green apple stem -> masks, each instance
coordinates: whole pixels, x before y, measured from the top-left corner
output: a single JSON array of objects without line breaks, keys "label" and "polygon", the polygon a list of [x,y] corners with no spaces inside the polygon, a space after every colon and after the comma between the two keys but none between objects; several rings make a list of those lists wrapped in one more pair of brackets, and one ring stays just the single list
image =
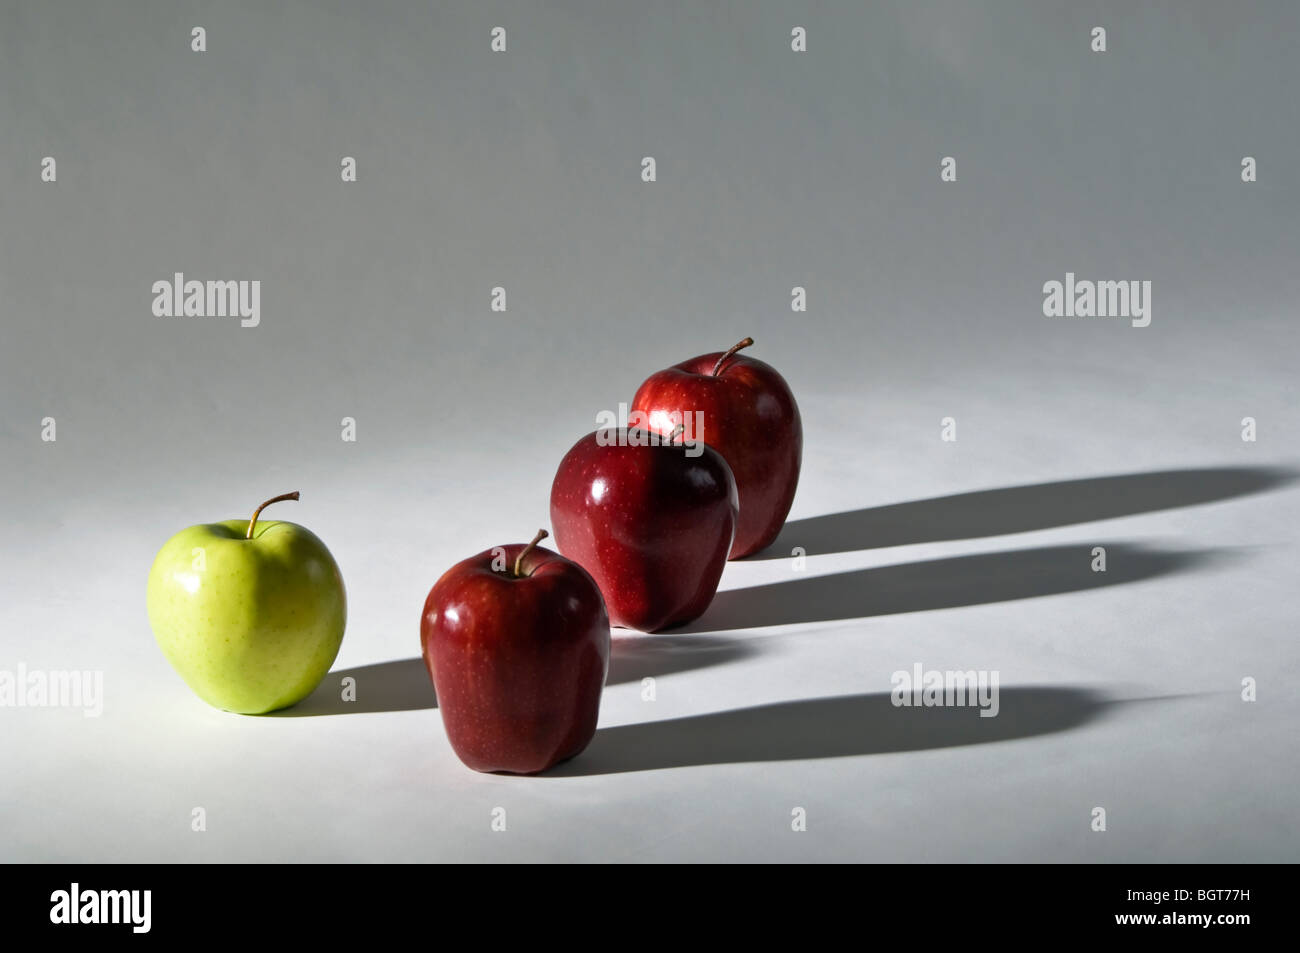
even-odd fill
[{"label": "green apple stem", "polygon": [[254,529],[259,515],[265,507],[278,502],[290,500],[297,501],[300,497],[299,491],[293,491],[293,492],[280,495],[266,501],[259,505],[253,513],[248,525],[245,538],[251,540],[253,537]]},{"label": "green apple stem", "polygon": [[539,529],[538,533],[533,539],[519,554],[514,562],[513,571],[513,575],[518,577],[523,575],[521,565],[524,558],[538,545],[540,541],[548,537],[549,534],[543,529]]},{"label": "green apple stem", "polygon": [[712,372],[712,376],[717,376],[723,365],[730,357],[740,350],[753,345],[754,341],[751,336],[746,338],[734,345],[719,358],[714,367]]}]

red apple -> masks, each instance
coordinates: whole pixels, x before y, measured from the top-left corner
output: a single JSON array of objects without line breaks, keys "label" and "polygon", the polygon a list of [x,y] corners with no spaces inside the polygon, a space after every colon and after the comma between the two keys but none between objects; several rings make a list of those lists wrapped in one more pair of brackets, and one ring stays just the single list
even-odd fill
[{"label": "red apple", "polygon": [[681,422],[699,421],[703,430],[693,435],[721,453],[732,470],[738,490],[739,516],[730,558],[735,559],[757,552],[774,542],[792,506],[800,470],[803,438],[800,414],[789,385],[777,371],[763,361],[735,353],[754,343],[747,337],[729,350],[702,355],[651,375],[639,388],[632,402],[631,419],[644,419],[651,430],[665,435]]},{"label": "red apple", "polygon": [[583,567],[536,544],[548,534],[541,530],[531,544],[497,547],[462,561],[445,572],[428,594],[420,626],[423,655],[437,694],[439,708],[452,749],[466,765],[480,772],[538,773],[583,751],[594,736],[610,652],[610,624],[598,587]]},{"label": "red apple", "polygon": [[550,509],[558,549],[588,570],[599,585],[614,624],[648,632],[691,621],[706,610],[716,591],[736,527],[737,497],[735,481],[723,457],[702,443],[675,445],[644,430],[610,429],[594,432],[579,440],[562,460],[552,486]]}]

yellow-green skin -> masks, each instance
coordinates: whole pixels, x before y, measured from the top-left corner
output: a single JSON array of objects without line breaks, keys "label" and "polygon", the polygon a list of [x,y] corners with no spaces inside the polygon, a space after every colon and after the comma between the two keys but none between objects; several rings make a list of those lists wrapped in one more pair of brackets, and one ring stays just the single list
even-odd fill
[{"label": "yellow-green skin", "polygon": [[200,698],[217,708],[245,714],[259,714],[290,706],[307,697],[329,671],[341,644],[346,622],[346,596],[339,568],[321,540],[305,528],[287,521],[257,520],[252,540],[246,540],[247,519],[191,526],[167,540],[155,559],[148,580],[147,609],[154,635],[167,660]]}]

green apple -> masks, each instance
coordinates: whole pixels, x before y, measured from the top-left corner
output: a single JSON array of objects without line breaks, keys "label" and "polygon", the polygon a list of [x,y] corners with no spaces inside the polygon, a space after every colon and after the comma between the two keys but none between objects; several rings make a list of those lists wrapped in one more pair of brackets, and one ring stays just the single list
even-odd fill
[{"label": "green apple", "polygon": [[199,697],[215,707],[244,714],[259,714],[291,706],[309,695],[330,669],[341,645],[346,623],[346,597],[339,568],[323,542],[305,527],[284,521],[257,521],[261,510],[271,503],[300,497],[296,491],[262,503],[248,520],[234,520],[191,526],[166,541],[152,564],[147,587],[147,609],[153,633],[166,659]]}]

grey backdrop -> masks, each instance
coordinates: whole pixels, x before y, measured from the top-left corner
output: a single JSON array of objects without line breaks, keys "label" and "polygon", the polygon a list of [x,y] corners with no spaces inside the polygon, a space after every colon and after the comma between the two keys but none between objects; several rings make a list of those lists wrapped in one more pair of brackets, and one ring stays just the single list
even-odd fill
[{"label": "grey backdrop", "polygon": [[[56,709],[0,709],[0,860],[476,859],[1296,860],[1296,404],[1298,6],[1291,3],[462,3],[24,3],[0,1],[0,436],[5,542],[0,570],[0,666],[104,671],[103,717]],[[771,557],[728,566],[715,607],[684,634],[619,634],[597,741],[555,778],[476,776],[451,754],[416,656],[422,598],[455,560],[545,527],[550,480],[563,452],[652,371],[748,335],[794,387],[806,424],[805,474],[777,555],[805,547],[807,567]],[[304,496],[275,515],[307,524],[331,546],[348,582],[351,620],[336,669],[358,677],[358,703],[337,704],[338,673],[294,717],[244,718],[206,709],[168,668],[147,628],[143,583],[157,547],[186,524],[245,516],[259,500],[295,488]],[[898,712],[882,700],[892,672],[915,664],[1001,672],[1002,715],[982,721],[957,711]],[[1065,276],[1153,281],[1153,323],[1043,317],[1042,284]],[[178,271],[195,278],[261,280],[261,322],[153,317],[151,284]],[[1088,569],[1095,545],[1110,553],[1105,577]],[[340,182],[341,157],[357,157],[358,182]],[[790,51],[791,27],[808,29],[808,52]],[[658,182],[640,181],[641,157],[657,158]],[[957,158],[957,182],[940,182],[941,157]],[[794,285],[808,288],[808,312],[790,311]],[[1092,27],[1107,28],[1108,52],[1089,50]],[[1259,701],[1240,701],[1244,677],[1259,679]],[[496,285],[508,289],[507,313],[488,309]],[[1240,181],[1245,155],[1258,159],[1258,182]],[[489,51],[494,26],[507,28],[507,52]],[[490,831],[492,808],[507,808],[508,831]],[[57,182],[41,182],[42,157],[57,159]],[[1258,441],[1242,442],[1242,417],[1257,418]],[[340,440],[342,417],[357,419],[356,443]],[[207,29],[207,52],[189,49],[194,26]],[[792,808],[807,809],[808,831],[791,831]],[[644,676],[658,677],[656,701],[641,700]],[[57,442],[40,440],[44,417],[57,419]],[[939,439],[946,416],[957,419],[957,442]]]}]

